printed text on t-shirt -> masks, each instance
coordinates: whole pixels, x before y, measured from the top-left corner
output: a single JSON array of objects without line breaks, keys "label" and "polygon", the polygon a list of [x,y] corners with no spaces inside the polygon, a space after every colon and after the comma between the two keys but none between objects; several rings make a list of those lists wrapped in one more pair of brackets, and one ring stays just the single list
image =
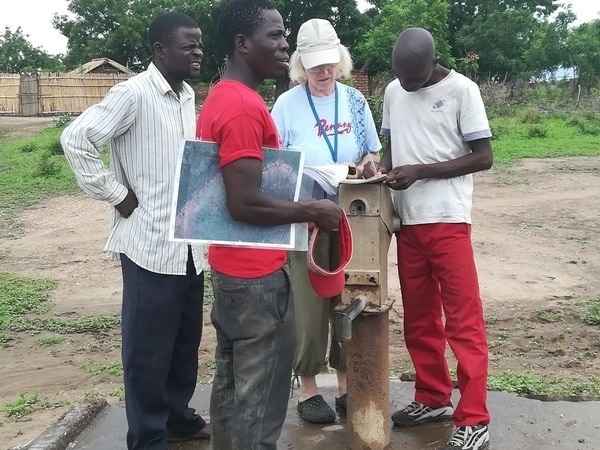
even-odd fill
[{"label": "printed text on t-shirt", "polygon": [[[335,130],[333,124],[328,123],[326,119],[321,119],[321,126],[320,128],[318,124],[314,126],[317,130],[317,135],[320,139],[322,136],[321,128],[323,129],[328,136],[333,136]],[[340,135],[346,133],[350,133],[352,129],[352,124],[349,122],[341,122],[338,126],[338,134]]]}]

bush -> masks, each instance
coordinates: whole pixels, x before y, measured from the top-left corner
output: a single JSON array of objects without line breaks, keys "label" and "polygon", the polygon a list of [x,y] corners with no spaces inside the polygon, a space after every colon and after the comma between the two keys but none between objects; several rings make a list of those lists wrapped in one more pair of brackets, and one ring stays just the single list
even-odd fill
[{"label": "bush", "polygon": [[585,112],[571,117],[566,122],[568,126],[579,129],[582,134],[593,135],[600,135],[600,117],[597,113],[593,112]]},{"label": "bush", "polygon": [[541,115],[538,109],[531,108],[524,108],[517,110],[517,118],[521,123],[534,124],[539,124],[541,120]]},{"label": "bush", "polygon": [[59,140],[56,140],[48,145],[46,148],[51,155],[63,155],[64,153],[62,147],[62,146]]},{"label": "bush", "polygon": [[581,317],[585,324],[600,326],[600,297],[592,299],[589,303],[584,309],[581,316]]},{"label": "bush", "polygon": [[515,108],[512,102],[512,91],[509,85],[489,83],[480,85],[480,91],[486,108],[487,114],[489,118],[501,117],[514,116]]},{"label": "bush", "polygon": [[368,103],[375,123],[376,129],[378,132],[381,128],[382,121],[383,115],[383,97],[373,96],[365,97]]},{"label": "bush", "polygon": [[504,126],[499,125],[501,126],[493,126],[495,127],[490,126],[490,128],[492,135],[491,140],[497,140],[501,139],[502,135],[506,134],[509,130]]},{"label": "bush", "polygon": [[539,82],[531,86],[523,92],[523,102],[539,110],[547,111],[548,112],[567,109],[574,106],[574,102],[571,96],[568,86],[555,82],[550,83],[546,82]]},{"label": "bush", "polygon": [[67,125],[71,120],[71,119],[70,115],[65,113],[66,114],[62,114],[59,116],[55,116],[53,119],[54,123],[56,127],[63,127]]},{"label": "bush", "polygon": [[275,101],[275,92],[276,84],[275,80],[265,80],[259,87],[259,92],[263,98],[270,109],[271,109]]},{"label": "bush", "polygon": [[43,177],[47,177],[52,176],[56,174],[60,171],[60,165],[54,160],[53,156],[50,152],[46,151],[40,155],[36,170],[37,175]]},{"label": "bush", "polygon": [[18,148],[23,153],[31,153],[37,150],[38,147],[36,143],[33,142],[29,142],[29,143],[24,144]]},{"label": "bush", "polygon": [[548,135],[548,128],[547,128],[543,126],[533,126],[527,129],[527,137],[532,138],[546,138]]}]

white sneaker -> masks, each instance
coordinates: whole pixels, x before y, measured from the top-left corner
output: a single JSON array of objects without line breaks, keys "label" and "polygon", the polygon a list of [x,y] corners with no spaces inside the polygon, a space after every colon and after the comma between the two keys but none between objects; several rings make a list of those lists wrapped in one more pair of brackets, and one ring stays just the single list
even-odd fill
[{"label": "white sneaker", "polygon": [[476,426],[465,426],[456,428],[451,438],[443,450],[483,450],[489,448],[489,431],[487,425],[480,425]]},{"label": "white sneaker", "polygon": [[451,401],[448,405],[435,409],[415,401],[404,408],[396,412],[392,416],[393,424],[399,427],[408,427],[415,426],[430,422],[451,421],[454,410]]}]

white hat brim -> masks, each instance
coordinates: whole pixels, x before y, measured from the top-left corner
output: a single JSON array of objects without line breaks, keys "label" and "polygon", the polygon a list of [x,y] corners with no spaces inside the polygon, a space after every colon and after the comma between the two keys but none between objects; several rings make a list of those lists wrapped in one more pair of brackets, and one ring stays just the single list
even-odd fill
[{"label": "white hat brim", "polygon": [[302,53],[300,56],[303,65],[305,69],[310,69],[314,67],[326,64],[337,64],[341,61],[341,56],[338,47],[327,49],[310,52]]}]

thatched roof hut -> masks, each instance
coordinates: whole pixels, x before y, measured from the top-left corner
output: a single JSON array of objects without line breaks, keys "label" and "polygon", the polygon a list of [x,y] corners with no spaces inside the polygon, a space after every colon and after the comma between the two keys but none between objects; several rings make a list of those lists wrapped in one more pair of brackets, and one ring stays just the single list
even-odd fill
[{"label": "thatched roof hut", "polygon": [[74,74],[89,74],[93,73],[118,74],[122,73],[125,74],[133,74],[133,72],[126,67],[108,58],[96,58],[78,67],[69,73]]}]

